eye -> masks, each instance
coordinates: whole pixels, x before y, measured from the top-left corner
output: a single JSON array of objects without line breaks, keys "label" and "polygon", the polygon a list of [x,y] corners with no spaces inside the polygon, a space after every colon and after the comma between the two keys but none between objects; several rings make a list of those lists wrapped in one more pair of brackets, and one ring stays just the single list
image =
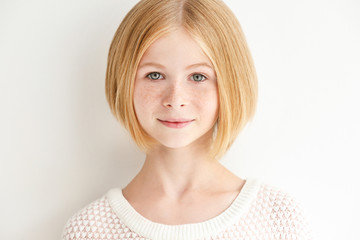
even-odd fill
[{"label": "eye", "polygon": [[196,82],[202,82],[202,81],[206,80],[207,77],[201,74],[193,74],[191,78]]},{"label": "eye", "polygon": [[149,79],[153,80],[159,80],[160,79],[162,75],[160,73],[156,72],[153,72],[149,74],[145,77],[151,78]]}]

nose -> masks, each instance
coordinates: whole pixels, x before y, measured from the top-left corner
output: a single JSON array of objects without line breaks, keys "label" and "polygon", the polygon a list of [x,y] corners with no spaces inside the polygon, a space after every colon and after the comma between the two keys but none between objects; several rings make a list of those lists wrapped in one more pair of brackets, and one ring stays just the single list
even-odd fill
[{"label": "nose", "polygon": [[187,94],[184,88],[185,87],[180,86],[180,84],[173,84],[166,89],[165,90],[163,94],[163,105],[168,108],[179,109],[183,108],[188,105]]}]

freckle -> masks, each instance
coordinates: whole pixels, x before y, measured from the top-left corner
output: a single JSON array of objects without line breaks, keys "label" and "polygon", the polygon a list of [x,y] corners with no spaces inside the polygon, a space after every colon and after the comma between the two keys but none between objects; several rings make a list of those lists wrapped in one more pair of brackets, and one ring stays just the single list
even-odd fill
[{"label": "freckle", "polygon": [[144,86],[143,88],[142,86],[141,92],[143,99],[144,103],[150,103],[154,101],[154,98],[157,96],[154,96],[154,92],[155,92],[152,86]]}]

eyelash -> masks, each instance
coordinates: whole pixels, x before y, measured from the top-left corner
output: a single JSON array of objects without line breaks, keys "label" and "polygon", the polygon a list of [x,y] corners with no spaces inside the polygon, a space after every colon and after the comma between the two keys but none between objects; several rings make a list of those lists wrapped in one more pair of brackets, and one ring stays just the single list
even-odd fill
[{"label": "eyelash", "polygon": [[[195,75],[199,75],[203,77],[203,79],[199,81],[192,80],[196,83],[201,83],[208,79],[207,76],[206,76],[203,74],[198,73],[194,73],[193,75],[192,73],[192,77]],[[148,73],[146,76],[146,78],[151,79],[149,80],[154,81],[161,80],[161,78],[159,79],[153,79],[149,77],[151,74],[156,73],[160,75],[161,77],[162,75],[162,74],[158,72],[150,72],[152,73]]]}]

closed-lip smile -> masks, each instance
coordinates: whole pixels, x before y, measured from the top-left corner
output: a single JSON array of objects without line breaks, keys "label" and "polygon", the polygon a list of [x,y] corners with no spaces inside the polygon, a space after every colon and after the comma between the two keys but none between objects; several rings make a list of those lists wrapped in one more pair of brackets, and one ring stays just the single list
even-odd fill
[{"label": "closed-lip smile", "polygon": [[171,119],[167,119],[161,120],[163,119],[156,119],[158,120],[164,125],[171,128],[182,128],[190,124],[191,122],[195,120],[196,119],[192,119],[174,118],[169,118]]}]

